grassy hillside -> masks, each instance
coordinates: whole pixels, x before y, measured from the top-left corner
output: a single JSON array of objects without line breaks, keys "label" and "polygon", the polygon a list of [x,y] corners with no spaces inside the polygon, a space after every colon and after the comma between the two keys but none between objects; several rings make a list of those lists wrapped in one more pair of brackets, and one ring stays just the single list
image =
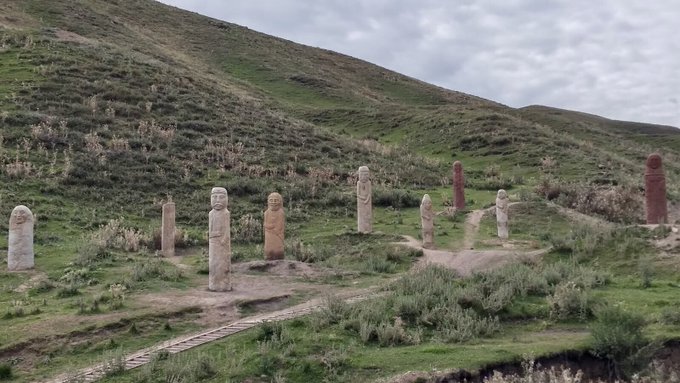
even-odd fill
[{"label": "grassy hillside", "polygon": [[[537,106],[515,109],[470,95],[433,86],[346,55],[306,46],[147,0],[5,0],[0,5],[0,217],[8,217],[14,205],[28,205],[36,215],[36,270],[29,273],[0,272],[0,300],[4,314],[0,336],[0,363],[12,363],[20,381],[30,381],[89,364],[115,348],[136,349],[198,328],[201,323],[221,323],[226,317],[207,319],[218,306],[235,318],[248,303],[211,301],[203,295],[206,269],[205,236],[210,187],[223,186],[229,190],[235,264],[262,258],[261,218],[268,193],[278,190],[285,198],[287,256],[324,269],[314,277],[291,275],[272,277],[266,273],[237,273],[240,283],[266,284],[268,293],[284,291],[286,306],[331,291],[381,285],[407,270],[418,254],[393,249],[389,244],[404,234],[419,236],[418,206],[422,193],[430,193],[439,212],[450,204],[450,163],[459,158],[465,165],[469,209],[489,207],[499,187],[510,189],[513,200],[532,201],[534,208],[518,210],[513,233],[520,248],[556,245],[551,261],[571,260],[618,270],[627,276],[599,293],[610,298],[636,287],[637,263],[654,252],[646,234],[625,232],[631,239],[570,231],[573,223],[538,199],[549,197],[562,204],[615,221],[639,221],[643,163],[650,151],[662,151],[668,176],[668,195],[674,201],[680,200],[680,134],[674,128],[608,120],[592,115]],[[457,345],[435,345],[446,329],[419,333],[415,319],[407,330],[424,343],[409,345],[405,353],[366,341],[357,343],[356,321],[348,329],[332,323],[319,324],[320,336],[301,341],[315,376],[323,379],[325,368],[336,369],[346,380],[375,378],[430,364],[444,368]],[[529,334],[548,320],[545,298],[556,286],[543,286],[539,296],[483,297],[489,300],[504,298],[501,319],[504,336],[466,345],[479,351],[465,362],[470,368],[511,358],[535,348],[544,353],[583,345],[586,323],[576,324],[579,336],[562,345],[572,328],[558,323],[559,336],[549,333],[535,343],[513,347],[515,337]],[[355,233],[355,170],[368,164],[373,176],[376,230],[383,233],[363,238]],[[154,258],[161,205],[170,195],[177,204],[178,246],[183,256],[171,262]],[[462,247],[466,226],[461,215],[440,218],[436,227],[437,245],[444,250]],[[676,265],[664,258],[663,267],[668,284],[657,299],[676,304],[674,288]],[[232,374],[239,379],[262,374],[259,358],[250,354]],[[339,338],[351,346],[338,354],[342,365],[321,365],[328,350],[313,345],[320,339],[322,345],[335,347]],[[496,248],[493,219],[484,217],[479,247]],[[631,207],[628,216],[597,201],[613,189],[616,193],[614,208]],[[297,368],[275,359],[283,375],[304,376]],[[256,336],[250,332],[228,347],[251,347]],[[6,255],[7,236],[0,236],[0,254]],[[299,326],[307,321],[287,326],[290,333],[302,333]],[[642,306],[645,297],[636,295],[631,307]],[[0,232],[8,231],[7,219],[0,219]],[[674,333],[661,323],[653,331]],[[393,325],[381,317],[383,329]],[[659,306],[647,310],[658,316]],[[401,358],[412,364],[393,363]]]}]

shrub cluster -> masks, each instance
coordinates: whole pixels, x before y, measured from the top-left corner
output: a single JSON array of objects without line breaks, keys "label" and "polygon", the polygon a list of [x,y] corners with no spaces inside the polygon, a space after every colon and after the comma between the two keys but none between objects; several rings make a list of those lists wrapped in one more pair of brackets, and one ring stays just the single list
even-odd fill
[{"label": "shrub cluster", "polygon": [[616,185],[595,185],[579,183],[567,183],[558,179],[544,178],[535,188],[535,193],[549,200],[554,200],[559,204],[565,207],[571,208],[588,215],[598,215],[612,222],[633,223],[639,222],[643,215],[641,196],[637,189],[632,186]]},{"label": "shrub cluster", "polygon": [[607,277],[586,268],[559,263],[542,269],[523,264],[514,264],[488,272],[478,273],[465,280],[458,279],[454,271],[436,266],[430,266],[400,279],[390,286],[383,297],[351,305],[336,299],[329,299],[324,310],[313,316],[311,320],[312,327],[319,328],[336,325],[354,333],[365,343],[373,343],[383,346],[403,344],[416,344],[429,338],[447,342],[462,342],[491,335],[500,329],[499,315],[507,311],[516,299],[526,296],[545,296],[553,309],[553,319],[583,319],[591,313],[591,301],[588,297],[588,289],[607,283]]}]

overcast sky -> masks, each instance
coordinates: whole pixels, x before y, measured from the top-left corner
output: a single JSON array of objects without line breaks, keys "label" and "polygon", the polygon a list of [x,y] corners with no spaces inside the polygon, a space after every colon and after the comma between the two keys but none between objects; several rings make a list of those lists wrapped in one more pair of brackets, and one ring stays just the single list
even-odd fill
[{"label": "overcast sky", "polygon": [[676,0],[311,0],[161,0],[166,3],[297,42],[333,50],[369,61],[404,74],[450,89],[462,91],[516,107],[539,104],[593,113],[610,118],[680,126],[680,2]]}]

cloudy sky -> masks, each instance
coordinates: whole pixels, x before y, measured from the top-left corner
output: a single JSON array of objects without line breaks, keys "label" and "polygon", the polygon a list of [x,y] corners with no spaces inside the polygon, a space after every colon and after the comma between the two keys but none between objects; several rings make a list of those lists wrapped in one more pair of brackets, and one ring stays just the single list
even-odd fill
[{"label": "cloudy sky", "polygon": [[396,71],[449,89],[462,91],[516,107],[539,104],[583,111],[615,119],[665,124],[680,127],[680,37],[680,2],[673,0],[313,0],[161,0],[169,4],[301,43],[333,50],[366,60]]}]

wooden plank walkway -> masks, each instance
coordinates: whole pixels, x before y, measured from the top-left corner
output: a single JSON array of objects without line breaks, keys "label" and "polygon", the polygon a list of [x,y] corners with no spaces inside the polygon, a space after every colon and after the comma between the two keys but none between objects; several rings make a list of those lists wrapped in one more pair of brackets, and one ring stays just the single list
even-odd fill
[{"label": "wooden plank walkway", "polygon": [[[171,354],[179,353],[210,342],[225,338],[251,328],[268,321],[282,321],[306,315],[319,310],[325,305],[321,303],[312,304],[308,302],[290,308],[267,314],[244,318],[230,324],[191,335],[179,337],[128,355],[124,357],[125,370],[130,370],[144,365],[150,362],[154,354],[165,351]],[[44,383],[87,383],[97,381],[105,376],[109,367],[106,362],[72,373],[61,375]],[[370,292],[343,299],[347,304],[361,301],[377,295]]]}]

